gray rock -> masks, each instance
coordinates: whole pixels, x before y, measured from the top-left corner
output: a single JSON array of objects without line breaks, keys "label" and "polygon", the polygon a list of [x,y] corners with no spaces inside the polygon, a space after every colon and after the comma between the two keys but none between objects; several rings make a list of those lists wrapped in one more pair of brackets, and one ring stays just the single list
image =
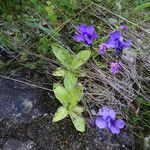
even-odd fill
[{"label": "gray rock", "polygon": [[21,84],[11,80],[1,79],[0,82],[0,121],[6,118],[11,120],[13,122],[20,123],[25,122],[29,122],[34,118],[35,118],[42,114],[41,113],[38,108],[37,105],[38,93],[37,89],[32,88],[28,86]]},{"label": "gray rock", "polygon": [[33,146],[35,145],[34,142],[30,141],[32,140],[27,140],[26,142],[22,142],[18,140],[14,139],[8,139],[5,143],[5,144],[2,149],[3,150],[32,150]]}]

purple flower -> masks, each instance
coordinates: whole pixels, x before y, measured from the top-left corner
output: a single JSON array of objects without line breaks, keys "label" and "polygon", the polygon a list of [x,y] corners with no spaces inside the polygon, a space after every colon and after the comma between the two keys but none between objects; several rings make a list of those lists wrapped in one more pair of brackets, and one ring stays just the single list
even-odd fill
[{"label": "purple flower", "polygon": [[108,125],[106,120],[101,117],[98,117],[95,121],[96,126],[101,129],[108,128]]},{"label": "purple flower", "polygon": [[103,44],[99,45],[99,53],[100,55],[104,55],[107,49],[107,44],[105,43],[101,43]]},{"label": "purple flower", "polygon": [[118,62],[111,62],[110,66],[111,68],[111,73],[116,74],[119,72],[120,66]]},{"label": "purple flower", "polygon": [[127,30],[129,28],[125,25],[121,25],[120,28],[120,30]]},{"label": "purple flower", "polygon": [[100,128],[107,128],[108,126],[107,119],[111,118],[114,119],[115,119],[116,115],[116,112],[112,110],[107,107],[104,107],[98,111],[100,112],[98,113],[100,117],[97,118],[95,122],[96,126]]},{"label": "purple flower", "polygon": [[99,52],[102,56],[105,52],[107,50],[105,49],[112,48],[116,49],[116,51],[118,58],[120,57],[122,50],[130,47],[131,43],[131,41],[129,40],[124,41],[123,38],[121,31],[117,30],[109,34],[109,39],[105,42],[107,43],[103,43],[99,46],[100,48],[99,47]]},{"label": "purple flower", "polygon": [[110,109],[107,107],[103,107],[103,108],[99,110],[99,115],[97,119],[95,120],[95,124],[98,128],[102,129],[107,128],[114,134],[118,134],[120,133],[120,129],[124,128],[125,123],[124,122],[124,121],[120,119],[116,119],[116,112],[114,110]]},{"label": "purple flower", "polygon": [[131,41],[129,40],[124,41],[123,38],[122,33],[121,35],[121,31],[117,30],[115,31],[111,33],[110,33],[108,41],[106,43],[108,48],[112,48],[116,49],[116,54],[117,52],[118,57],[120,57],[120,55],[123,49],[125,49],[129,47],[130,47],[131,43]]},{"label": "purple flower", "polygon": [[84,43],[90,46],[91,46],[93,42],[98,36],[98,35],[95,31],[94,27],[92,25],[88,26],[84,24],[82,24],[78,26],[77,29],[77,33],[74,37],[74,39],[75,41]]}]

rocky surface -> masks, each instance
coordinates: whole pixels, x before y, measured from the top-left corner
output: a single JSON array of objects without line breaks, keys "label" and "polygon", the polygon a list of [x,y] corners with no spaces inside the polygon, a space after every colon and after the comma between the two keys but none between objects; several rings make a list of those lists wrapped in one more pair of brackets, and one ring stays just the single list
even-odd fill
[{"label": "rocky surface", "polygon": [[50,98],[52,93],[48,94],[44,92],[43,93],[36,89],[23,84],[18,83],[12,80],[0,79],[0,141],[0,149],[5,150],[129,150],[134,148],[135,141],[131,134],[130,130],[122,131],[120,135],[111,135],[111,133],[106,130],[100,130],[92,127],[88,127],[85,133],[80,133],[75,130],[69,117],[57,123],[52,123],[52,119],[54,113],[58,107],[57,101]]},{"label": "rocky surface", "polygon": [[22,142],[18,140],[14,139],[8,139],[5,143],[3,147],[2,146],[2,150],[32,150],[32,149],[34,145],[34,143],[30,140],[25,141],[27,142]]},{"label": "rocky surface", "polygon": [[6,118],[11,120],[12,122],[21,123],[29,122],[34,118],[35,118],[42,114],[41,113],[37,105],[38,95],[38,90],[27,86],[10,80],[2,79],[0,81],[0,120],[6,119]]}]

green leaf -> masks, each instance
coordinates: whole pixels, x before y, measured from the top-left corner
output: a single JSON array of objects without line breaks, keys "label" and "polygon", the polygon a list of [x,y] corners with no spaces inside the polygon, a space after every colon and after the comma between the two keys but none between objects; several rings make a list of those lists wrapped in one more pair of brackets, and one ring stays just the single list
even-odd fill
[{"label": "green leaf", "polygon": [[59,45],[57,44],[53,44],[52,46],[52,50],[55,55],[60,62],[67,68],[70,68],[70,63],[71,65],[72,60],[71,56],[68,51]]},{"label": "green leaf", "polygon": [[132,13],[135,14],[139,12],[145,11],[146,9],[150,9],[150,2],[146,3],[144,3],[140,5],[139,5],[132,10]]},{"label": "green leaf", "polygon": [[57,69],[53,71],[53,76],[64,76],[66,72],[66,70],[60,67],[58,68]]},{"label": "green leaf", "polygon": [[78,78],[76,77],[74,73],[70,72],[69,72],[65,74],[64,83],[65,88],[68,88],[69,89],[74,87],[77,82]]},{"label": "green leaf", "polygon": [[55,83],[53,87],[53,90],[56,97],[62,104],[63,106],[67,107],[68,106],[69,96],[68,92],[66,90],[61,84],[57,83]]},{"label": "green leaf", "polygon": [[77,105],[77,107],[76,105],[74,109],[75,113],[79,113],[80,114],[85,110],[84,107],[80,106]]},{"label": "green leaf", "polygon": [[83,96],[83,88],[82,84],[79,83],[78,85],[73,88],[70,89],[69,94],[69,104],[68,109],[74,109],[74,108],[82,98]]},{"label": "green leaf", "polygon": [[88,60],[91,54],[91,51],[89,50],[83,50],[85,51],[81,51],[73,57],[73,60],[71,66],[72,69],[77,69],[78,68],[84,63]]},{"label": "green leaf", "polygon": [[77,9],[78,4],[77,6],[77,0],[70,0],[70,4],[68,5],[70,5],[72,9]]},{"label": "green leaf", "polygon": [[60,106],[55,113],[53,120],[53,122],[56,122],[61,120],[67,117],[69,113],[68,112],[66,108],[62,106]]},{"label": "green leaf", "polygon": [[102,43],[106,42],[107,38],[108,40],[108,35],[105,35],[107,36],[103,36],[100,40],[100,43]]},{"label": "green leaf", "polygon": [[83,118],[83,117],[80,116],[72,112],[70,112],[70,116],[74,126],[76,129],[77,130],[81,132],[84,132],[85,130],[85,122]]},{"label": "green leaf", "polygon": [[49,1],[47,1],[47,6],[45,8],[46,11],[49,19],[50,19],[52,23],[56,23],[57,19],[57,14],[55,12],[55,6]]}]

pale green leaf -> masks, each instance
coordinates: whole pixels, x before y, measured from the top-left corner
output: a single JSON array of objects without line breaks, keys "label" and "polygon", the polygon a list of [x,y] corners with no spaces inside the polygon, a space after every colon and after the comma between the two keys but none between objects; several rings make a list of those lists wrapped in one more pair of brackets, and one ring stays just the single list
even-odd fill
[{"label": "pale green leaf", "polygon": [[72,64],[71,65],[71,69],[77,69],[78,68],[88,60],[91,54],[91,51],[89,50],[83,50],[85,51],[81,51],[73,57]]},{"label": "pale green leaf", "polygon": [[85,130],[85,122],[83,118],[83,117],[80,116],[72,112],[70,112],[70,116],[74,126],[76,129],[77,130],[81,132],[84,132]]},{"label": "pale green leaf", "polygon": [[57,44],[53,44],[52,46],[52,50],[55,55],[60,62],[67,68],[69,68],[72,61],[71,55],[69,53],[66,49]]},{"label": "pale green leaf", "polygon": [[69,89],[74,87],[77,82],[78,78],[76,77],[74,73],[70,72],[69,72],[65,74],[64,83],[65,88]]},{"label": "pale green leaf", "polygon": [[67,107],[68,105],[69,97],[68,93],[64,87],[60,84],[59,83],[55,83],[53,87],[53,90],[56,97],[62,104],[63,106]]},{"label": "pale green leaf", "polygon": [[75,112],[80,114],[85,110],[84,107],[80,106],[76,105],[78,106],[75,106],[74,110]]},{"label": "pale green leaf", "polygon": [[56,122],[61,120],[67,117],[68,116],[68,112],[66,108],[62,106],[60,106],[55,113],[53,120],[53,122]]},{"label": "pale green leaf", "polygon": [[64,76],[66,72],[66,70],[60,67],[58,68],[57,69],[53,71],[53,76]]},{"label": "pale green leaf", "polygon": [[68,109],[74,109],[74,108],[82,98],[83,96],[83,88],[82,84],[79,83],[79,84],[75,86],[75,87],[70,89],[69,92],[69,104]]}]

